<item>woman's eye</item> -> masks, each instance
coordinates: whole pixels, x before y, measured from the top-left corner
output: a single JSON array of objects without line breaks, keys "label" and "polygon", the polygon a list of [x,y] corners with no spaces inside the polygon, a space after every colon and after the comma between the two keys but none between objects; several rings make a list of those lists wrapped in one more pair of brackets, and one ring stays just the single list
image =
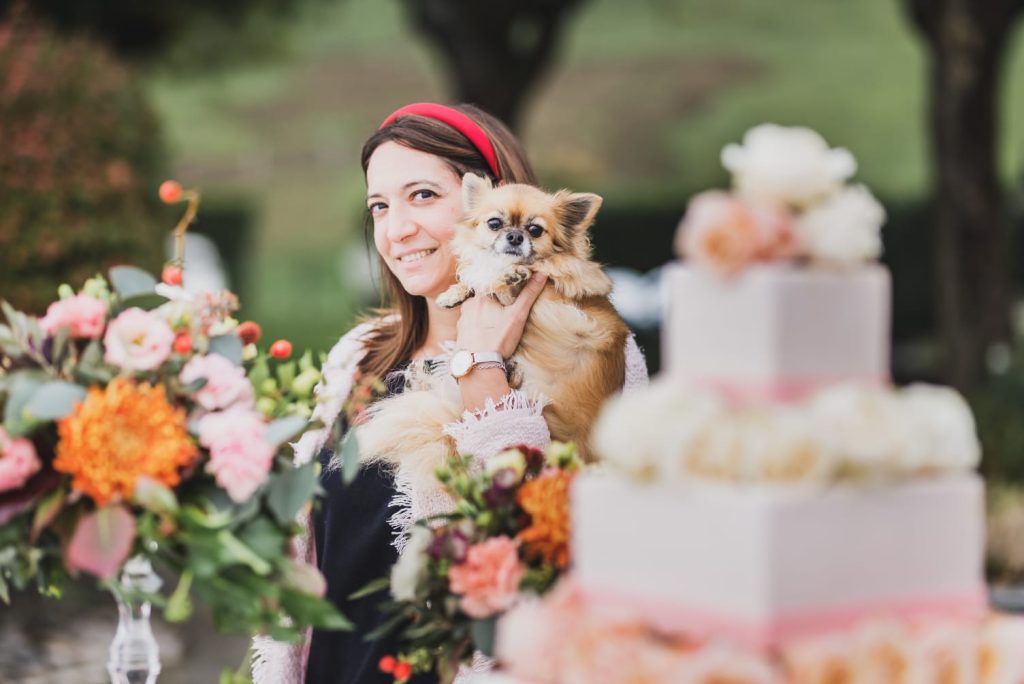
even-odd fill
[{"label": "woman's eye", "polygon": [[376,215],[385,209],[387,205],[382,202],[374,202],[367,207],[371,215]]},{"label": "woman's eye", "polygon": [[502,226],[502,221],[498,218],[490,218],[487,223],[488,227],[492,230],[499,230]]},{"label": "woman's eye", "polygon": [[415,198],[422,199],[429,199],[438,195],[434,191],[426,189],[421,189],[414,192],[413,195]]},{"label": "woman's eye", "polygon": [[531,224],[527,226],[527,230],[532,238],[537,238],[541,236],[543,232],[543,228],[536,224]]}]

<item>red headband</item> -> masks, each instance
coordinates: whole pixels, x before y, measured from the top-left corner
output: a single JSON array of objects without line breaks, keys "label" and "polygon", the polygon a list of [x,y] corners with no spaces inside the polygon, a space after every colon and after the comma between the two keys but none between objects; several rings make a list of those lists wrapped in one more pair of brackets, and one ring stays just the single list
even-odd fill
[{"label": "red headband", "polygon": [[402,107],[390,114],[382,123],[379,128],[384,128],[401,116],[410,115],[415,115],[437,120],[447,124],[464,135],[483,156],[496,179],[502,180],[495,151],[491,142],[484,130],[470,117],[457,110],[447,106],[433,103],[414,103]]}]

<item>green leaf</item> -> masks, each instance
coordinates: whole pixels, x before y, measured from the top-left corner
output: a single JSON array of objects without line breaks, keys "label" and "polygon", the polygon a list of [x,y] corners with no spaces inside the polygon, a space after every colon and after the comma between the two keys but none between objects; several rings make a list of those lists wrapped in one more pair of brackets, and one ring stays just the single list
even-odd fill
[{"label": "green leaf", "polygon": [[36,421],[52,421],[62,419],[74,410],[75,404],[83,400],[87,395],[86,389],[79,385],[63,381],[49,381],[38,387],[22,411]]},{"label": "green leaf", "polygon": [[62,509],[67,490],[62,486],[57,489],[48,495],[38,504],[34,513],[30,536],[30,540],[34,543],[42,531],[53,521],[56,516]]},{"label": "green leaf", "polygon": [[232,332],[214,337],[210,339],[209,353],[215,353],[225,357],[238,366],[242,366],[242,354],[243,346],[238,335]]},{"label": "green leaf", "polygon": [[267,505],[279,521],[283,524],[291,524],[299,510],[311,499],[319,484],[315,467],[317,463],[311,462],[298,468],[290,469],[272,477],[268,486],[267,497]]},{"label": "green leaf", "polygon": [[248,375],[250,381],[257,390],[261,387],[264,381],[270,378],[270,372],[268,364],[265,357],[259,356],[255,361]]},{"label": "green leaf", "polygon": [[186,620],[192,613],[192,606],[189,593],[192,584],[193,574],[187,569],[182,572],[177,586],[169,598],[164,610],[164,617],[170,622],[180,622]]},{"label": "green leaf", "polygon": [[470,624],[470,632],[476,649],[480,651],[486,656],[493,657],[495,636],[497,617],[492,617],[488,618],[472,620]]},{"label": "green leaf", "polygon": [[62,326],[54,333],[51,355],[54,365],[59,368],[60,361],[65,353],[70,336],[70,328]]},{"label": "green leaf", "polygon": [[364,641],[373,641],[383,636],[393,632],[404,622],[408,619],[404,612],[395,615],[364,636]]},{"label": "green leaf", "polygon": [[172,489],[160,482],[150,477],[144,475],[137,478],[132,497],[133,501],[147,510],[158,513],[173,514],[177,512],[179,507],[177,498]]},{"label": "green leaf", "polygon": [[281,591],[281,603],[287,613],[300,623],[314,626],[321,629],[349,631],[353,629],[354,625],[338,611],[332,603],[321,598],[286,588]]},{"label": "green leaf", "polygon": [[347,484],[351,483],[355,478],[358,472],[360,463],[360,453],[358,441],[353,430],[350,430],[343,440],[341,453],[343,482]]},{"label": "green leaf", "polygon": [[267,439],[274,447],[279,447],[283,444],[292,440],[302,434],[308,423],[307,419],[302,416],[289,416],[275,420],[269,424],[267,432]]},{"label": "green leaf", "polygon": [[168,298],[153,292],[139,294],[124,298],[120,305],[124,308],[138,308],[146,311],[150,311],[157,308],[170,301]]},{"label": "green leaf", "polygon": [[382,577],[370,582],[360,589],[348,596],[349,600],[357,600],[386,589],[390,587],[390,577]]},{"label": "green leaf", "polygon": [[256,554],[265,558],[270,558],[278,556],[283,552],[287,538],[285,534],[265,516],[254,520],[236,532],[239,539]]},{"label": "green leaf", "polygon": [[11,437],[20,437],[27,433],[31,428],[30,422],[24,419],[23,410],[43,381],[30,375],[24,374],[18,374],[12,378],[9,388],[9,392],[6,404],[4,408],[4,427]]},{"label": "green leaf", "polygon": [[227,530],[223,530],[218,533],[217,537],[226,558],[245,565],[258,575],[268,575],[272,569],[271,565],[257,555],[247,546]]},{"label": "green leaf", "polygon": [[277,377],[280,387],[284,389],[290,387],[296,376],[296,364],[294,360],[282,364],[277,367]]},{"label": "green leaf", "polygon": [[2,574],[0,574],[0,601],[6,604],[10,605],[10,597],[8,585],[4,578]]},{"label": "green leaf", "polygon": [[115,266],[110,269],[109,274],[111,284],[121,299],[126,301],[139,295],[154,293],[157,281],[151,274],[139,268],[132,266]]}]

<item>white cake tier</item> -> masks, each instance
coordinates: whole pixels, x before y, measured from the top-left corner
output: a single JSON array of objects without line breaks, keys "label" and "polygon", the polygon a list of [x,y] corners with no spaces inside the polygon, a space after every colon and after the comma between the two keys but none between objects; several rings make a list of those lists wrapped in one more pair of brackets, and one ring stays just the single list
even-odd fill
[{"label": "white cake tier", "polygon": [[713,387],[737,399],[770,400],[797,399],[826,384],[844,380],[885,382],[889,376],[890,280],[888,271],[880,264],[868,264],[846,272],[778,264],[753,265],[731,278],[723,278],[678,262],[667,267],[669,303],[663,328],[663,365],[668,375]]},{"label": "white cake tier", "polygon": [[917,481],[910,484],[821,488],[701,485],[689,487],[637,484],[607,473],[588,473],[578,478],[573,489],[573,571],[578,583],[591,598],[637,612],[641,618],[662,629],[730,640],[753,648],[768,648],[786,639],[847,628],[861,619],[873,617],[943,617],[975,619],[984,613],[986,601],[983,573],[984,533],[983,483],[973,474]]}]

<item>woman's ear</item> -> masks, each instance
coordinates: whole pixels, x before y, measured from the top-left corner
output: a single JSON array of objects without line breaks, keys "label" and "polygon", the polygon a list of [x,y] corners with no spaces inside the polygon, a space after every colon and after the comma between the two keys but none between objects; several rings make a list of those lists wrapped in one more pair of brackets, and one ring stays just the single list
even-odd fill
[{"label": "woman's ear", "polygon": [[482,195],[493,188],[491,181],[488,179],[469,172],[464,175],[462,181],[462,190],[463,208],[465,212],[472,213],[479,204],[479,200]]}]

